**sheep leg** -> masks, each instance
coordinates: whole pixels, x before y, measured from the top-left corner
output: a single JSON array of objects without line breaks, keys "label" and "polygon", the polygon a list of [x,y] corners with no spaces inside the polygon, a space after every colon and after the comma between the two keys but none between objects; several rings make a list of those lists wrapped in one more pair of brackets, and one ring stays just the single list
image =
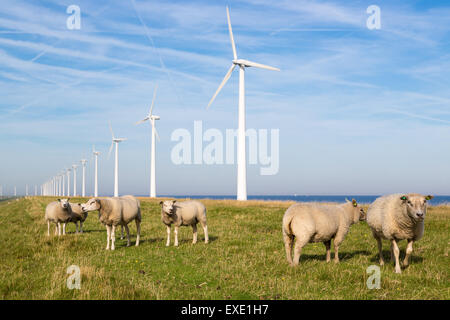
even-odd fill
[{"label": "sheep leg", "polygon": [[408,240],[408,242],[406,250],[406,254],[403,262],[403,266],[406,267],[409,265],[409,258],[412,253],[413,249],[413,245],[414,241],[412,240]]},{"label": "sheep leg", "polygon": [[175,237],[174,246],[178,246],[178,233],[179,227],[175,226],[174,231]]},{"label": "sheep leg", "polygon": [[110,240],[111,230],[111,226],[107,225],[106,224],[107,234],[107,243],[106,250],[109,250],[110,248]]},{"label": "sheep leg", "polygon": [[[130,245],[130,233],[128,225],[125,225],[125,229],[127,234],[127,247],[131,246]],[[123,226],[122,227],[123,229]]]},{"label": "sheep leg", "polygon": [[335,263],[339,263],[339,257],[338,253],[339,251],[339,245],[340,245],[342,241],[336,241],[336,237],[334,240],[334,261]]},{"label": "sheep leg", "polygon": [[206,245],[208,242],[209,244],[208,228],[206,222],[207,221],[201,223],[203,228],[205,240]]},{"label": "sheep leg", "polygon": [[137,235],[136,242],[135,246],[139,246],[140,238],[140,221],[137,220],[137,219],[135,220],[137,231]]},{"label": "sheep leg", "polygon": [[76,220],[75,224],[76,228],[76,234],[78,234],[79,233],[78,228],[78,223]]},{"label": "sheep leg", "polygon": [[124,227],[125,226],[121,225],[121,235],[120,239],[124,239]]},{"label": "sheep leg", "polygon": [[329,241],[325,241],[324,244],[326,248],[326,261],[327,263],[331,261],[331,240],[327,240]]},{"label": "sheep leg", "polygon": [[166,246],[169,246],[170,244],[170,236],[171,230],[170,226],[167,226],[167,237]]},{"label": "sheep leg", "polygon": [[58,235],[58,224],[56,221],[55,226],[55,230],[54,234],[55,236]]},{"label": "sheep leg", "polygon": [[114,225],[112,225],[111,238],[111,250],[115,250],[115,232],[116,226]]},{"label": "sheep leg", "polygon": [[392,239],[391,242],[392,243],[395,260],[395,273],[401,273],[400,263],[399,262],[399,258],[400,250],[397,243],[395,239]]},{"label": "sheep leg", "polygon": [[80,232],[83,233],[83,222],[80,221]]},{"label": "sheep leg", "polygon": [[394,258],[393,246],[391,242],[390,249],[390,257],[391,261],[394,261],[395,257]]},{"label": "sheep leg", "polygon": [[195,224],[192,225],[193,231],[193,242],[191,243],[196,244],[197,242],[197,225]]},{"label": "sheep leg", "polygon": [[66,230],[66,223],[63,223],[63,235],[66,235],[65,228]]},{"label": "sheep leg", "polygon": [[58,222],[58,236],[61,236],[61,224],[62,223]]},{"label": "sheep leg", "polygon": [[301,241],[297,238],[294,249],[294,254],[293,265],[296,266],[299,264],[300,257],[301,255],[301,253],[303,246],[307,243],[303,241],[303,242]]},{"label": "sheep leg", "polygon": [[294,237],[287,234],[286,234],[283,229],[283,238],[285,246],[287,260],[290,265],[294,264],[293,263],[291,254],[292,250],[293,242]]},{"label": "sheep leg", "polygon": [[50,236],[50,221],[47,221],[48,230],[47,235],[48,236]]},{"label": "sheep leg", "polygon": [[[379,262],[380,266],[382,266],[384,265],[384,261],[382,251],[382,241],[380,237],[374,235],[375,239],[377,240],[377,244],[379,253]],[[391,249],[392,249],[392,245],[391,244]],[[391,251],[392,254],[392,250]]]}]

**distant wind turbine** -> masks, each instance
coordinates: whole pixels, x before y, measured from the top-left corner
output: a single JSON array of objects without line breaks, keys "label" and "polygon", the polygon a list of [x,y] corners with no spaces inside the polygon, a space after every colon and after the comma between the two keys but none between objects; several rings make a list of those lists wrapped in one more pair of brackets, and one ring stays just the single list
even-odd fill
[{"label": "distant wind turbine", "polygon": [[74,197],[77,196],[77,179],[76,170],[78,166],[78,165],[73,164],[75,165],[72,165],[73,173],[73,179],[74,177],[73,186],[73,195]]},{"label": "distant wind turbine", "polygon": [[115,145],[115,161],[114,180],[114,197],[118,197],[119,196],[118,187],[118,144],[123,141],[128,140],[125,138],[116,138],[114,135],[111,125],[111,123],[109,123],[109,127],[112,135],[112,142],[111,146],[109,150],[108,157],[109,158],[113,148],[114,143]]},{"label": "distant wind turbine", "polygon": [[95,166],[94,183],[94,197],[98,197],[98,155],[101,153],[95,150],[95,146],[93,146],[93,151]]},{"label": "distant wind turbine", "polygon": [[155,163],[156,141],[156,136],[160,142],[159,134],[156,129],[155,125],[155,121],[160,119],[160,117],[152,114],[153,109],[157,90],[157,86],[155,87],[151,106],[148,115],[143,119],[137,122],[136,125],[149,121],[151,125],[152,129],[151,136],[151,159],[150,182],[150,197],[156,197],[156,178],[155,173],[156,175]]},{"label": "distant wind turbine", "polygon": [[242,59],[238,59],[230,19],[229,9],[226,7],[229,33],[233,52],[233,57],[232,64],[224,78],[207,106],[208,109],[220,91],[229,79],[236,66],[239,66],[239,108],[238,115],[239,119],[238,130],[238,145],[237,164],[238,168],[237,185],[237,200],[247,200],[246,166],[246,149],[245,104],[245,67],[253,67],[277,71],[280,69]]},{"label": "distant wind turbine", "polygon": [[67,197],[70,197],[70,173],[71,169],[69,168],[66,169],[67,175]]},{"label": "distant wind turbine", "polygon": [[85,197],[85,176],[86,172],[85,172],[87,160],[85,159],[83,159],[80,161],[82,165],[82,197]]}]

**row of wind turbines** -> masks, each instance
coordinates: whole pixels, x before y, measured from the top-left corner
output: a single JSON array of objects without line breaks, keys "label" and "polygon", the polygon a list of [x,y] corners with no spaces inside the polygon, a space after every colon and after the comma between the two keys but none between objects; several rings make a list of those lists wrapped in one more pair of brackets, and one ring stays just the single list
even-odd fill
[{"label": "row of wind turbines", "polygon": [[[280,71],[280,69],[266,65],[238,58],[231,23],[229,8],[226,8],[228,27],[230,39],[233,55],[232,64],[207,106],[207,109],[211,106],[214,100],[230,78],[235,68],[239,66],[239,92],[238,115],[237,170],[237,200],[247,200],[246,145],[246,128],[245,105],[245,69],[251,67],[276,71]],[[151,155],[150,186],[150,197],[156,197],[156,139],[160,140],[155,124],[155,120],[160,120],[159,116],[153,115],[153,110],[157,89],[157,85],[154,90],[153,97],[149,112],[144,118],[136,123],[136,125],[149,121],[152,129],[151,134]],[[70,195],[70,173],[71,169],[66,169],[67,181],[67,193],[65,193],[64,184],[64,174],[62,173],[52,178],[43,185],[43,195]],[[128,139],[115,136],[110,122],[109,126],[112,137],[112,141],[108,155],[108,159],[115,146],[114,188],[114,197],[119,197],[119,143]],[[98,160],[97,158],[100,153],[93,148],[93,153],[95,160],[94,196],[98,197]],[[86,161],[84,158],[81,162],[83,166],[83,173],[82,196],[85,196],[85,167]],[[73,194],[76,195],[76,171],[77,165],[72,166],[74,177],[74,187]]]}]

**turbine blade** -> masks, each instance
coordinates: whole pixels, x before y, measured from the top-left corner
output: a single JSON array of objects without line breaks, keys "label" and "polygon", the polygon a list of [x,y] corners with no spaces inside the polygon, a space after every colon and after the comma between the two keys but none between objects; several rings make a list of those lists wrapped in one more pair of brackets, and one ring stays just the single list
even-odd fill
[{"label": "turbine blade", "polygon": [[153,130],[155,131],[155,134],[158,140],[159,141],[160,141],[160,137],[157,130],[156,131],[156,127],[153,122],[151,122]]},{"label": "turbine blade", "polygon": [[154,91],[153,97],[150,110],[149,115],[150,116],[152,115],[152,111],[153,109],[156,96],[157,88],[158,87],[156,84]]},{"label": "turbine blade", "polygon": [[109,128],[112,135],[113,140],[114,138],[114,134],[112,128],[110,120],[109,122]]},{"label": "turbine blade", "polygon": [[230,68],[219,86],[209,103],[207,107],[207,109],[208,109],[218,94],[230,77],[236,65],[234,63]]},{"label": "turbine blade", "polygon": [[149,120],[149,117],[147,117],[135,123],[135,125],[138,125],[145,122],[145,121]]},{"label": "turbine blade", "polygon": [[280,71],[280,69],[273,67],[265,65],[250,61],[244,60],[244,63],[246,66],[259,68],[264,69],[266,69],[274,71]]},{"label": "turbine blade", "polygon": [[108,159],[109,159],[113,148],[114,142],[115,141],[113,141],[110,147],[108,154]]},{"label": "turbine blade", "polygon": [[235,60],[237,59],[237,54],[234,39],[232,31],[231,23],[230,18],[229,10],[228,6],[226,7],[227,13],[228,26],[229,30],[230,38],[233,51],[233,55]]}]

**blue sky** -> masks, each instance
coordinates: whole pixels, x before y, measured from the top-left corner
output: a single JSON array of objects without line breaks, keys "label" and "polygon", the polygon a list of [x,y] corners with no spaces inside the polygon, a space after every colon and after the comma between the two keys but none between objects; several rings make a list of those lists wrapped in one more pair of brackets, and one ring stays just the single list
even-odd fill
[{"label": "blue sky", "polygon": [[[157,194],[236,194],[236,165],[174,165],[169,158],[175,143],[169,138],[176,128],[193,129],[193,120],[202,120],[204,128],[237,128],[238,77],[237,70],[208,111],[206,106],[229,67],[232,54],[226,22],[226,5],[230,6],[233,29],[239,57],[279,67],[280,73],[249,68],[246,74],[247,128],[280,130],[280,168],[277,175],[261,176],[257,165],[248,166],[248,194],[383,194],[393,192],[414,192],[450,194],[450,7],[447,1],[281,1],[255,0],[231,1],[148,1],[136,0],[110,1],[41,1],[3,0],[0,10],[0,115],[0,184],[7,193],[17,184],[18,192],[24,192],[25,184],[37,185],[84,157],[89,159],[87,193],[92,193],[92,165],[91,150],[93,143],[100,151],[100,194],[111,194],[113,190],[113,157],[106,159],[111,137],[107,125],[110,119],[116,134],[130,139],[120,145],[120,193],[147,194],[149,186],[149,125],[134,126],[147,112],[156,83],[159,88],[154,112],[162,118],[157,124],[161,140],[157,146]],[[81,30],[68,30],[66,8],[74,3],[81,8]],[[381,30],[368,30],[366,7],[377,4],[381,9]]]}]

